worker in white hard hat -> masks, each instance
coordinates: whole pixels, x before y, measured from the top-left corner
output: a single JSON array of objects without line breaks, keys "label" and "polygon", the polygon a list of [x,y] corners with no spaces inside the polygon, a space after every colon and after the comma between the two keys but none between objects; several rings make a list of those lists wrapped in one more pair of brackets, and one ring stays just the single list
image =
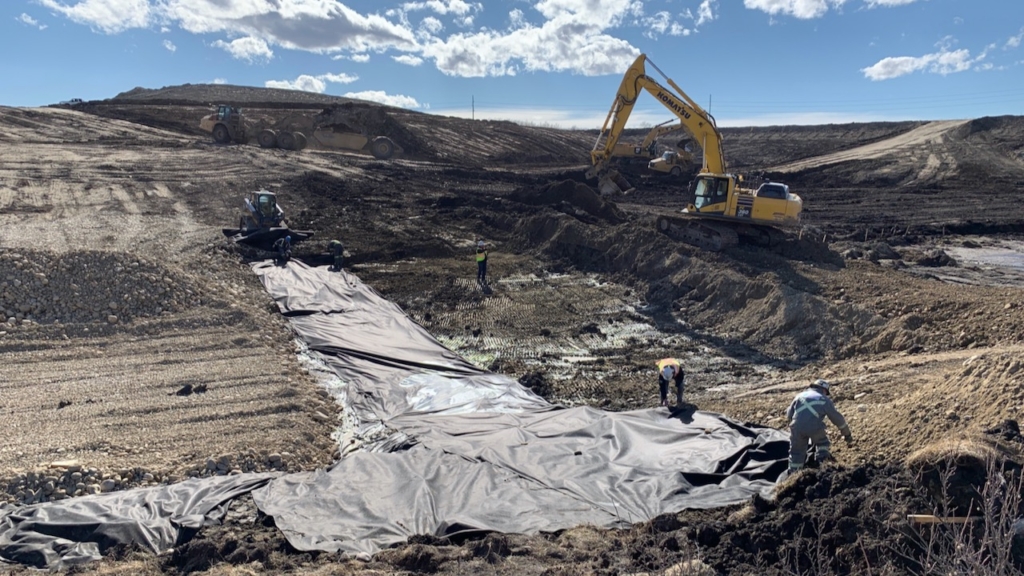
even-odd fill
[{"label": "worker in white hard hat", "polygon": [[483,240],[478,240],[476,246],[476,260],[478,268],[477,279],[479,285],[484,286],[487,286],[486,276],[487,262],[488,254],[486,244]]},{"label": "worker in white hard hat", "polygon": [[676,403],[677,407],[682,407],[683,401],[682,399],[685,376],[679,360],[674,358],[666,358],[657,362],[657,366],[659,377],[659,386],[661,406],[668,406],[668,396],[669,382],[674,381],[676,385]]},{"label": "worker in white hard hat", "polygon": [[794,472],[803,468],[806,461],[809,445],[813,444],[816,449],[816,460],[820,463],[830,458],[830,441],[826,432],[824,420],[826,416],[839,430],[848,444],[853,442],[852,434],[844,417],[836,408],[830,397],[830,383],[823,379],[816,379],[808,389],[798,394],[786,411],[786,416],[790,423],[789,473]]}]

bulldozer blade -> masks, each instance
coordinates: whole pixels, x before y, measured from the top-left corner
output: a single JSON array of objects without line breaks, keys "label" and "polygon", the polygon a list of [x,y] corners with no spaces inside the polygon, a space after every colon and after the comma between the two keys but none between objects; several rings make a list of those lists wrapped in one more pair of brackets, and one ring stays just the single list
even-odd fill
[{"label": "bulldozer blade", "polygon": [[233,238],[236,243],[242,244],[265,251],[274,251],[273,245],[275,241],[286,236],[291,236],[293,245],[299,242],[307,240],[314,236],[314,231],[293,230],[285,227],[276,227],[258,230],[246,235],[239,233],[234,235]]},{"label": "bulldozer blade", "polygon": [[222,233],[227,237],[232,237],[239,234],[241,230],[238,228],[222,228]]}]

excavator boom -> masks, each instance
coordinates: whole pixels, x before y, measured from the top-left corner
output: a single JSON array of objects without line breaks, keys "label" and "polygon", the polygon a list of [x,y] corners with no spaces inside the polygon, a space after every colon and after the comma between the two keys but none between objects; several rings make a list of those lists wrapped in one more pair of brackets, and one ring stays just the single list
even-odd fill
[{"label": "excavator boom", "polygon": [[[721,147],[721,138],[713,117],[688,96],[669,78],[663,73],[642,53],[627,70],[624,76],[591,154],[593,168],[588,174],[599,175],[606,170],[616,145],[641,93],[645,90],[678,117],[680,123],[704,150],[704,165],[701,172],[724,173],[726,168]],[[645,72],[647,62],[659,73],[672,88],[667,88]]]}]

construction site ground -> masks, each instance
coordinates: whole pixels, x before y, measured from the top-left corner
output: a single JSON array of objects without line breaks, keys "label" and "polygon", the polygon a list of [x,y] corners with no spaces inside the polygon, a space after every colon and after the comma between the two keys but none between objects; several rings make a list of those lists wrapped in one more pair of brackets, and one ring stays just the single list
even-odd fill
[{"label": "construction site ground", "polygon": [[[909,513],[933,512],[907,456],[939,441],[998,437],[1019,453],[1021,437],[1009,431],[1024,407],[1024,222],[1018,198],[1024,186],[1024,118],[736,129],[725,130],[726,155],[738,169],[762,172],[804,197],[804,226],[778,247],[739,246],[722,253],[705,253],[656,232],[654,218],[684,206],[687,182],[623,169],[638,191],[623,197],[600,199],[582,177],[595,133],[438,117],[389,108],[378,126],[404,150],[392,161],[313,147],[298,153],[216,143],[196,130],[207,97],[196,88],[154,100],[137,91],[79,109],[0,109],[0,311],[0,407],[6,431],[0,439],[0,502],[35,502],[209,475],[264,470],[305,470],[326,466],[338,455],[332,439],[342,413],[300,363],[292,334],[247,264],[270,255],[234,245],[220,231],[238,221],[243,194],[263,187],[276,192],[291,227],[317,233],[294,250],[296,258],[321,265],[330,238],[345,241],[349,269],[403,309],[446,345],[479,366],[512,376],[553,402],[621,410],[658,406],[655,361],[668,355],[683,359],[688,403],[744,421],[783,429],[791,397],[818,376],[831,380],[837,406],[848,418],[857,443],[833,445],[837,462],[795,477],[773,500],[725,510],[687,511],[614,532],[585,526],[550,535],[499,535],[454,542],[427,536],[364,561],[294,551],[246,498],[234,504],[227,521],[161,557],[124,549],[75,573],[376,574],[400,572],[537,574],[598,573],[752,574],[913,572],[894,550],[912,546],[890,522]],[[490,295],[476,286],[473,247],[478,238],[490,243]],[[270,114],[302,113],[274,91],[284,101],[260,102]]]}]

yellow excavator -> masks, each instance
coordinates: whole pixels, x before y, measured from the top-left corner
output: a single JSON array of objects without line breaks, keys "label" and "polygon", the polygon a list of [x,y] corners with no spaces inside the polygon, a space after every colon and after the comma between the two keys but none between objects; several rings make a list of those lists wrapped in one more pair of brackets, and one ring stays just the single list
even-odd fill
[{"label": "yellow excavator", "polygon": [[[663,233],[706,250],[718,251],[737,244],[741,235],[761,244],[775,244],[785,236],[780,228],[798,226],[803,203],[800,197],[791,193],[785,184],[764,181],[756,190],[741,187],[742,177],[728,172],[721,146],[722,136],[713,117],[688,96],[674,81],[667,76],[642,53],[627,70],[591,154],[592,166],[586,173],[589,178],[598,177],[601,194],[623,193],[628,185],[616,171],[610,168],[612,153],[641,92],[646,91],[675,115],[704,152],[702,168],[691,184],[691,195],[689,205],[677,216],[659,216],[656,227]],[[647,63],[672,87],[667,88],[645,72]]]},{"label": "yellow excavator", "polygon": [[[658,139],[674,132],[685,130],[686,126],[674,119],[661,123],[653,127],[646,135],[643,141],[638,144],[633,144],[617,142],[612,151],[612,156],[617,158],[632,159],[639,159],[650,162],[665,157],[659,152]],[[693,160],[692,155],[681,148],[678,152],[666,152],[665,154],[680,154],[680,164]]]}]

